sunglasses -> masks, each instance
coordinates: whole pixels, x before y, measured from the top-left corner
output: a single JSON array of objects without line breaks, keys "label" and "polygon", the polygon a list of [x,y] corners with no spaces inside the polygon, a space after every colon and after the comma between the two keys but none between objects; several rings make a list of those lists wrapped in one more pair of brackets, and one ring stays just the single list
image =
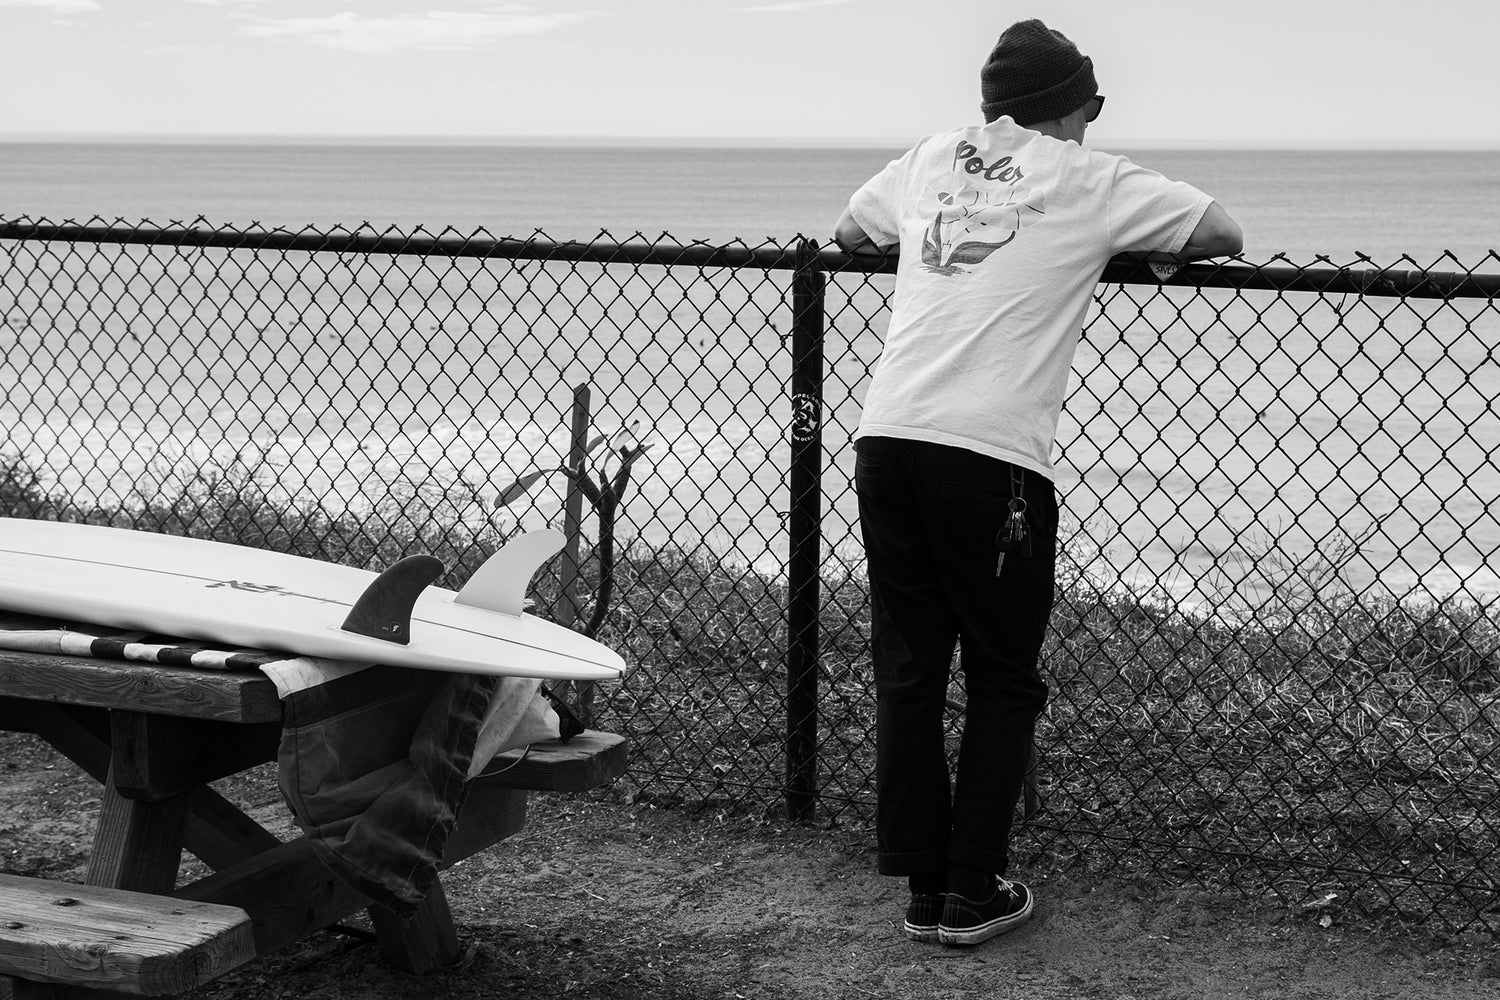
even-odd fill
[{"label": "sunglasses", "polygon": [[1090,108],[1086,117],[1086,122],[1092,122],[1099,116],[1106,99],[1104,95],[1096,95],[1092,99]]}]

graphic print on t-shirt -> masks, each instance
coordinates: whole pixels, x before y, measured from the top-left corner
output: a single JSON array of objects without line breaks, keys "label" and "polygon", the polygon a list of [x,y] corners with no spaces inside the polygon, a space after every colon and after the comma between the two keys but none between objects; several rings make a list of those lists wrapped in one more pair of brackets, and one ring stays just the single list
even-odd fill
[{"label": "graphic print on t-shirt", "polygon": [[933,220],[924,233],[921,258],[928,271],[944,275],[968,273],[958,265],[977,264],[1013,240],[1021,229],[1045,215],[1045,195],[1041,189],[1024,185],[1024,171],[1012,165],[1008,156],[987,165],[972,144],[960,141],[955,148],[952,170],[929,181],[918,209],[921,216]]}]

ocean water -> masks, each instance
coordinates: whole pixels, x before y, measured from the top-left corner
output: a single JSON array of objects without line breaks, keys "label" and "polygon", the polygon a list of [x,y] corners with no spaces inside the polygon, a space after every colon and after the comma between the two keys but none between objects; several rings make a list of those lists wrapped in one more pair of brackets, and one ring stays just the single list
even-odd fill
[{"label": "ocean water", "polygon": [[[798,233],[826,240],[850,193],[902,149],[511,146],[168,145],[0,143],[0,212],[7,216],[170,220],[203,216],[211,222],[288,226],[372,223],[375,227],[484,228],[495,235],[527,235],[539,229],[558,239],[670,233],[684,241],[780,240]],[[1490,255],[1500,243],[1500,151],[1432,151],[1181,149],[1129,149],[1118,152],[1213,194],[1244,225],[1247,259],[1264,261],[1279,253],[1301,262],[1324,254],[1338,263],[1354,262],[1360,252],[1390,264],[1406,255],[1425,267],[1449,252],[1466,266],[1500,270],[1500,261]]]},{"label": "ocean water", "polygon": [[[355,507],[390,491],[422,492],[462,519],[555,518],[561,484],[539,484],[528,506],[494,513],[486,499],[521,472],[557,462],[566,446],[570,385],[592,382],[595,423],[608,431],[639,421],[656,446],[626,507],[625,526],[652,541],[708,539],[725,556],[774,570],[785,560],[787,276],[703,270],[566,268],[297,254],[258,262],[243,254],[106,247],[61,259],[15,243],[0,247],[1,378],[23,388],[0,403],[1,449],[43,457],[69,489],[102,494],[158,487],[179,463],[247,461],[295,493]],[[1324,587],[1329,567],[1356,589],[1489,599],[1499,593],[1500,523],[1489,509],[1500,488],[1499,319],[1493,304],[1101,287],[1060,436],[1059,486],[1079,533],[1070,551],[1080,572],[1199,603],[1274,598],[1287,584]],[[326,227],[333,225],[589,238],[781,242],[798,233],[824,240],[851,192],[899,149],[0,144],[0,216]],[[1248,260],[1500,270],[1500,152],[1139,150],[1127,155],[1213,193],[1246,228]],[[829,282],[826,540],[831,549],[858,558],[848,439],[885,322],[880,303],[891,279]]]}]

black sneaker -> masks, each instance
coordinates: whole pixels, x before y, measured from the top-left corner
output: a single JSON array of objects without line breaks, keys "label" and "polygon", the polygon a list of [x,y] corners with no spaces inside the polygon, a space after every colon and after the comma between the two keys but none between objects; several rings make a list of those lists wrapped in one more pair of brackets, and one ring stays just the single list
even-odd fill
[{"label": "black sneaker", "polygon": [[1034,900],[1030,891],[1024,884],[1000,878],[996,880],[995,890],[988,900],[977,902],[956,894],[949,894],[946,898],[937,934],[941,942],[948,945],[974,945],[1011,930],[1025,922],[1031,916]]},{"label": "black sneaker", "polygon": [[940,893],[934,894],[913,893],[906,914],[904,926],[906,935],[912,940],[920,942],[931,942],[939,940],[939,927],[944,911],[946,896]]}]

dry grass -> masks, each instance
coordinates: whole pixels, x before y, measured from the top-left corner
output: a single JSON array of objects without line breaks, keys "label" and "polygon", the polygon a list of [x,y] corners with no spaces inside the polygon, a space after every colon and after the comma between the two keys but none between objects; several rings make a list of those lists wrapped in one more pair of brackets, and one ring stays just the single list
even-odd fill
[{"label": "dry grass", "polygon": [[[1369,600],[1324,586],[1285,589],[1266,614],[1200,614],[1091,584],[1082,574],[1064,574],[1043,663],[1054,693],[1037,734],[1044,810],[1028,824],[1018,846],[1024,862],[1103,867],[1278,898],[1289,905],[1395,918],[1440,929],[1500,931],[1500,629],[1481,607]],[[622,683],[603,692],[598,724],[631,738],[633,767],[616,791],[628,800],[744,814],[772,815],[783,808],[787,621],[784,584],[700,549],[630,545],[619,555],[614,603],[599,635],[636,667]],[[504,540],[491,525],[468,529],[453,509],[416,491],[374,512],[332,514],[276,501],[246,470],[194,473],[176,492],[141,496],[115,510],[80,509],[49,493],[23,463],[0,464],[0,513],[109,523],[209,537],[377,568],[411,551],[429,551],[450,565],[449,586],[461,581]],[[825,573],[820,662],[820,809],[823,820],[865,822],[872,815],[873,697],[868,651],[868,590],[860,571],[835,561]],[[551,615],[559,605],[558,578],[544,573],[537,583],[538,614]],[[584,593],[590,592],[598,569],[591,559],[584,564]]]}]

